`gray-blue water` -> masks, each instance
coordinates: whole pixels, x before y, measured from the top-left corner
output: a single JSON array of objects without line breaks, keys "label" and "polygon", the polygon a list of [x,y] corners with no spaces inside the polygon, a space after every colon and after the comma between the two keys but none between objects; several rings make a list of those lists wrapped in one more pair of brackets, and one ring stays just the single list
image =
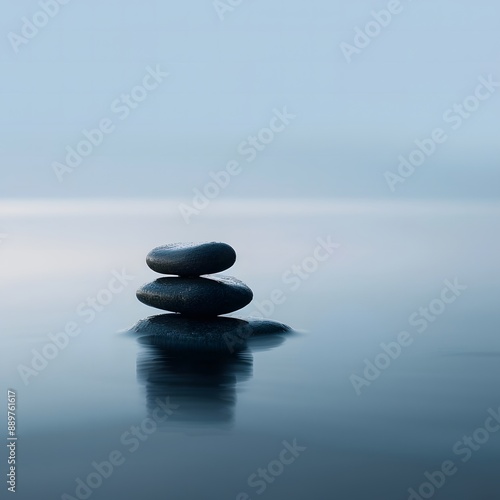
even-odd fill
[{"label": "gray-blue water", "polygon": [[[500,442],[494,415],[499,413],[500,344],[498,206],[394,203],[330,204],[310,210],[278,204],[268,210],[259,202],[245,202],[230,209],[208,210],[187,226],[175,212],[92,204],[83,209],[59,204],[57,210],[41,206],[24,212],[6,210],[0,231],[7,235],[0,246],[2,322],[2,414],[6,412],[6,389],[17,391],[17,498],[166,499],[366,499],[391,500],[410,498],[410,487],[422,498],[484,500],[498,498]],[[173,354],[141,343],[125,332],[138,320],[159,312],[136,301],[135,288],[157,276],[144,263],[148,250],[166,242],[224,240],[237,249],[238,261],[227,273],[245,281],[254,291],[254,303],[233,315],[241,318],[259,313],[292,326],[298,332],[272,342],[259,342],[237,356],[221,359]],[[74,336],[58,336],[64,348],[46,347],[66,327]],[[0,459],[2,477],[6,478],[8,449],[3,444]],[[324,251],[316,248],[328,239],[337,244]],[[367,370],[366,365],[375,362],[385,368]],[[2,440],[5,444],[7,424],[3,417]]]}]

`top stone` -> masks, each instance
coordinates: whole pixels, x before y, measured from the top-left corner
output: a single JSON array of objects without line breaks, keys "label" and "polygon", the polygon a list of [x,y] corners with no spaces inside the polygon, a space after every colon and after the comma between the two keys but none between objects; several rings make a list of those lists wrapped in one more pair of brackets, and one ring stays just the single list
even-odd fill
[{"label": "top stone", "polygon": [[146,260],[147,264],[152,270],[162,274],[169,274],[183,276],[198,276],[221,272],[231,267],[236,262],[236,254],[234,250],[230,245],[220,242],[206,242],[204,243],[177,243],[169,244],[155,248],[147,255]]}]

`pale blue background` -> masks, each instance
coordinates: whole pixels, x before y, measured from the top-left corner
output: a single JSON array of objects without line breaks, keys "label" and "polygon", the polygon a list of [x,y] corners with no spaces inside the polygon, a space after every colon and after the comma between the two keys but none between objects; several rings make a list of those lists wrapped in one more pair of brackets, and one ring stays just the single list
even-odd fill
[{"label": "pale blue background", "polygon": [[[193,188],[205,185],[210,170],[219,170],[236,157],[238,143],[267,124],[273,108],[285,106],[298,117],[222,195],[226,197],[254,196],[460,198],[496,197],[498,192],[498,123],[500,96],[495,95],[393,195],[388,189],[382,173],[397,166],[397,156],[410,153],[414,139],[426,136],[442,123],[442,111],[473,92],[479,75],[497,74],[500,9],[498,1],[482,0],[471,2],[436,0],[401,1],[405,10],[349,66],[344,59],[338,44],[352,41],[356,24],[362,26],[370,19],[370,10],[385,8],[387,1],[318,0],[310,3],[294,0],[245,0],[220,22],[210,0],[166,1],[72,0],[16,55],[7,38],[9,31],[20,32],[23,16],[31,17],[39,8],[36,1],[5,2],[2,6],[0,55],[2,71],[0,82],[0,195],[10,197],[174,196],[190,200]],[[77,144],[82,129],[94,127],[103,116],[110,116],[109,104],[140,81],[147,66],[159,63],[171,73],[170,78],[156,91],[62,184],[58,184],[50,164],[63,159],[65,146]]]}]

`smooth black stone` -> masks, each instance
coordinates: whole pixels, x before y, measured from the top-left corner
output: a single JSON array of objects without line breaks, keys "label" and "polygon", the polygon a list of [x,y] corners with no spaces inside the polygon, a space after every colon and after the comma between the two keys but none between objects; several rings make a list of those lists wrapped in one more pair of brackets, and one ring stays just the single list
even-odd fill
[{"label": "smooth black stone", "polygon": [[[229,346],[226,340],[226,336],[231,336],[245,328],[246,322],[238,319],[225,317],[203,318],[186,317],[180,314],[162,314],[139,321],[131,330],[141,338],[141,343],[177,350],[214,351],[220,352],[229,351]],[[244,349],[242,344],[237,350]]]},{"label": "smooth black stone", "polygon": [[249,317],[244,320],[248,325],[247,331],[249,332],[249,337],[264,335],[286,333],[293,331],[289,326],[283,323],[272,320],[253,317]]},{"label": "smooth black stone", "polygon": [[177,243],[165,245],[155,248],[147,255],[146,260],[148,266],[153,270],[162,274],[169,274],[183,276],[198,276],[221,272],[231,267],[236,262],[236,254],[234,249],[228,244],[219,242],[207,242],[205,243]]},{"label": "smooth black stone", "polygon": [[250,319],[246,320],[226,317],[206,318],[197,318],[189,317],[179,314],[163,314],[140,320],[130,331],[139,337],[139,341],[143,344],[176,351],[206,351],[230,354],[244,350],[248,347],[259,349],[267,349],[278,346],[284,341],[283,334],[292,332],[291,328],[284,324],[268,320]]},{"label": "smooth black stone", "polygon": [[248,347],[253,351],[260,350],[266,350],[279,346],[284,340],[284,334],[290,334],[294,331],[290,327],[282,323],[271,320],[250,317],[245,319],[245,326],[224,334],[224,339],[228,347],[230,352],[236,352],[243,348]]},{"label": "smooth black stone", "polygon": [[253,293],[247,285],[233,277],[220,275],[208,278],[196,277],[172,277],[160,278],[139,288],[136,294],[138,299],[146,305],[169,311],[192,316],[215,316],[232,312],[240,309],[250,303],[253,297]]}]

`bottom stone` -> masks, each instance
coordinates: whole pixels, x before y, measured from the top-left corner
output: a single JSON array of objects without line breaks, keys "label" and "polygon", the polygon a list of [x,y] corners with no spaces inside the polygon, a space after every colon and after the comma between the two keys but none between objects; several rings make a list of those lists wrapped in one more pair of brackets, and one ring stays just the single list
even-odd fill
[{"label": "bottom stone", "polygon": [[184,316],[180,314],[163,314],[140,320],[130,331],[138,335],[143,343],[176,350],[195,350],[212,351],[232,353],[246,349],[254,340],[257,348],[265,349],[267,345],[272,346],[273,342],[266,342],[265,337],[277,337],[281,334],[292,332],[291,328],[279,322],[250,318],[248,320],[226,317],[207,318],[203,319]]}]

